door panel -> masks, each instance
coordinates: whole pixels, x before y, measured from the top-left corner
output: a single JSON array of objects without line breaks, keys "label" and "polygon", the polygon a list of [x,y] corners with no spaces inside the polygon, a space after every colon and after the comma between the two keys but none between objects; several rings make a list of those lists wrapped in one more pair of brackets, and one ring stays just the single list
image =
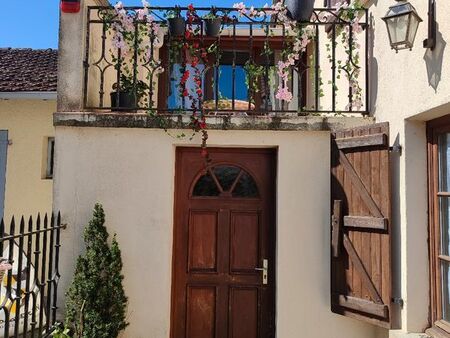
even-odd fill
[{"label": "door panel", "polygon": [[[271,149],[209,149],[213,161],[207,168],[197,148],[178,148],[176,163],[176,178],[172,300],[172,321],[171,338],[274,338],[275,292],[275,222],[275,151]],[[262,268],[264,259],[268,261],[267,282],[263,282],[263,272],[255,269]]]},{"label": "door panel", "polygon": [[189,262],[188,271],[193,272],[204,272],[208,271],[213,272],[217,272],[217,213],[208,211],[192,211],[190,217],[188,235],[189,233]]},{"label": "door panel", "polygon": [[188,324],[187,329],[188,337],[197,337],[214,338],[215,335],[216,291],[215,287],[208,287],[188,286],[188,298],[187,305],[188,303],[187,322]]},{"label": "door panel", "polygon": [[250,212],[246,213],[242,212],[231,212],[231,236],[230,240],[231,248],[231,264],[230,268],[232,273],[246,273],[255,274],[256,269],[264,258],[260,256],[259,244],[260,232],[260,227],[259,216],[257,212]]},{"label": "door panel", "polygon": [[230,330],[232,338],[255,338],[259,337],[258,332],[259,325],[258,320],[258,305],[259,301],[258,296],[258,288],[230,288]]}]

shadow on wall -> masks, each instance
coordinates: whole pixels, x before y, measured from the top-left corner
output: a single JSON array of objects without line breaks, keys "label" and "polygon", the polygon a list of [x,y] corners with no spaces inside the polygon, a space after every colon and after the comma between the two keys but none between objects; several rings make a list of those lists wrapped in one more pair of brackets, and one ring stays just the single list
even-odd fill
[{"label": "shadow on wall", "polygon": [[[391,174],[392,218],[392,241],[391,245],[392,255],[392,294],[393,298],[401,298],[401,273],[402,269],[401,262],[401,233],[400,194],[400,160],[401,152],[394,152],[390,154],[391,164]],[[392,307],[393,311],[392,315],[393,327],[401,327],[401,305],[394,303]],[[393,147],[400,146],[399,134],[398,133],[393,143]]]},{"label": "shadow on wall", "polygon": [[439,30],[439,24],[436,24],[436,45],[433,51],[428,48],[425,53],[423,58],[426,64],[429,85],[436,91],[438,86],[441,79],[441,76],[443,60],[444,51],[446,47],[446,43],[443,38],[442,34]]},{"label": "shadow on wall", "polygon": [[378,89],[378,62],[374,55],[375,36],[374,31],[375,33],[375,21],[373,15],[370,15],[369,38],[370,44],[368,49],[369,57],[369,86],[370,90],[369,105],[369,111],[371,116],[374,116],[376,108],[376,104]]}]

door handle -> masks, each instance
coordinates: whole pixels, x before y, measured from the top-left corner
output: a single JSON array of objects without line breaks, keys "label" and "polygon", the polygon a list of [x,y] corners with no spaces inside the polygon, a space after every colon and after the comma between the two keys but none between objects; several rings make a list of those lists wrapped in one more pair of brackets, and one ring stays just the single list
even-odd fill
[{"label": "door handle", "polygon": [[258,267],[254,269],[257,271],[262,271],[263,286],[268,284],[268,259],[263,259],[263,267]]}]

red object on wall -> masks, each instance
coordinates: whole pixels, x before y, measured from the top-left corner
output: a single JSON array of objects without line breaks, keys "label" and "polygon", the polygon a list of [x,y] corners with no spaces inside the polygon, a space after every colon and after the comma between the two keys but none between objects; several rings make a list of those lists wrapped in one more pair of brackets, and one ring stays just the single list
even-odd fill
[{"label": "red object on wall", "polygon": [[67,13],[78,13],[80,10],[80,0],[61,0],[60,7],[62,12]]}]

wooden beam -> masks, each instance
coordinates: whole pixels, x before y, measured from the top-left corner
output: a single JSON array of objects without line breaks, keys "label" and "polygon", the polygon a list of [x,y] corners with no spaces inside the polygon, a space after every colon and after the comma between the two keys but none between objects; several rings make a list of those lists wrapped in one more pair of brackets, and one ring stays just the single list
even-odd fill
[{"label": "wooden beam", "polygon": [[346,227],[363,228],[381,230],[387,230],[388,223],[386,218],[381,218],[366,216],[344,216],[344,226]]},{"label": "wooden beam", "polygon": [[377,134],[373,134],[369,135],[359,136],[344,138],[339,138],[335,140],[339,149],[343,149],[363,147],[374,146],[386,146],[387,142],[387,135],[383,133],[379,133]]},{"label": "wooden beam", "polygon": [[334,200],[332,220],[332,244],[331,242],[332,250],[332,256],[335,258],[339,257],[341,249],[341,240],[342,218],[342,201],[340,200]]},{"label": "wooden beam", "polygon": [[357,253],[352,243],[347,234],[343,234],[343,244],[349,256],[353,263],[354,267],[358,272],[363,283],[363,286],[368,290],[371,297],[375,302],[379,304],[383,304],[382,298],[380,296],[377,290],[365,268],[363,263]]},{"label": "wooden beam", "polygon": [[388,315],[388,307],[383,304],[379,304],[363,299],[355,297],[338,294],[333,294],[333,302],[338,305],[347,308],[357,311],[374,315],[379,317],[386,318]]}]

